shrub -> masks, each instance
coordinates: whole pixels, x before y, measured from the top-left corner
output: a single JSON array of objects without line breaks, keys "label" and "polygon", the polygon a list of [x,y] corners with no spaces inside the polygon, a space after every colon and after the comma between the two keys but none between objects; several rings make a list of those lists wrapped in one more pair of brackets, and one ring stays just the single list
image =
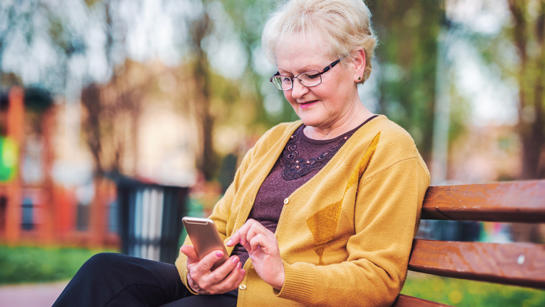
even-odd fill
[{"label": "shrub", "polygon": [[70,279],[84,262],[91,256],[99,251],[80,248],[28,247],[20,246],[16,247],[0,246],[0,284],[7,284],[27,282],[37,282],[54,281]]}]

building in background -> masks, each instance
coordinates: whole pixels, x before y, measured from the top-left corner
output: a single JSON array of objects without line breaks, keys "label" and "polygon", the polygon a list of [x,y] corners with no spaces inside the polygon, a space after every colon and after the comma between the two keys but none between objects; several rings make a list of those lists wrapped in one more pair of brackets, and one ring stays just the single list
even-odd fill
[{"label": "building in background", "polygon": [[[181,112],[178,101],[179,96],[169,95],[159,88],[155,91],[148,89],[156,79],[163,83],[161,87],[177,91],[176,85],[168,84],[164,76],[173,72],[157,63],[147,65],[135,64],[116,80],[124,83],[122,88],[117,84],[93,85],[99,100],[90,103],[99,103],[102,108],[98,114],[98,127],[91,127],[88,110],[85,105],[85,91],[81,103],[68,103],[60,100],[50,103],[47,108],[37,111],[27,107],[29,97],[24,97],[24,89],[13,88],[6,96],[6,102],[1,112],[3,136],[15,141],[19,149],[17,169],[12,179],[0,183],[0,240],[10,243],[29,243],[33,242],[93,246],[117,246],[119,241],[115,178],[128,177],[150,184],[189,187],[195,180],[195,131],[190,119]],[[92,149],[92,143],[100,143],[98,157],[102,158],[99,170]],[[91,133],[96,128],[99,134]]]}]

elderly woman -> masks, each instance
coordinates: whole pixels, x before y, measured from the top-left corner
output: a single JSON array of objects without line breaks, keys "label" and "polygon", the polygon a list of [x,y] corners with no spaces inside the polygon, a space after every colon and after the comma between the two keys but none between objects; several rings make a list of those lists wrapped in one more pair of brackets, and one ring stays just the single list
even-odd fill
[{"label": "elderly woman", "polygon": [[[301,306],[305,305],[366,306],[389,305],[394,301],[404,282],[412,240],[417,227],[420,208],[429,180],[429,173],[412,140],[407,132],[384,116],[371,113],[359,99],[357,85],[369,78],[375,39],[370,24],[370,12],[361,0],[291,0],[279,9],[266,24],[262,38],[264,46],[278,70],[271,78],[272,84],[282,92],[300,119],[296,122],[280,124],[268,131],[244,157],[231,185],[210,215],[226,245],[230,258],[219,267],[211,269],[224,255],[218,250],[199,259],[189,240],[183,245],[175,266],[122,256],[102,255],[88,261],[72,281],[88,288],[87,293],[69,285],[57,302],[62,306],[63,299],[81,295],[88,299],[102,298],[102,304],[163,304],[170,301],[169,306],[209,305],[242,306]],[[86,271],[105,272],[109,267],[116,271],[107,278],[100,276],[94,281]],[[111,285],[107,291],[91,285],[101,282]],[[123,274],[134,275],[130,278],[118,277]],[[113,282],[106,279],[123,280]]]}]

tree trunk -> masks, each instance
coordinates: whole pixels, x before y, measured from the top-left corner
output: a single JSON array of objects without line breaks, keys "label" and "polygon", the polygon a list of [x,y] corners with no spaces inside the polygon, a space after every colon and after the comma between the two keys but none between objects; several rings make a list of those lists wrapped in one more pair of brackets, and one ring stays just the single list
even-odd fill
[{"label": "tree trunk", "polygon": [[[513,22],[513,41],[519,57],[519,69],[517,78],[519,90],[518,115],[519,120],[518,129],[522,147],[522,167],[520,179],[533,179],[545,176],[541,171],[544,166],[540,164],[540,157],[545,145],[544,97],[543,93],[545,78],[545,3],[541,2],[536,18],[531,16],[528,12],[527,2],[523,1],[509,0],[508,2]],[[528,51],[532,48],[532,52]]]},{"label": "tree trunk", "polygon": [[[542,1],[535,17],[528,13],[527,1],[508,0],[513,24],[512,39],[519,57],[519,67],[517,79],[519,90],[518,113],[518,132],[521,142],[522,150],[521,161],[522,167],[519,179],[534,179],[544,177],[543,169],[545,165],[540,165],[540,156],[544,149],[545,139],[544,112],[543,108],[544,100],[543,90],[545,79],[545,41],[544,37],[545,15],[545,3]],[[543,243],[545,239],[542,235],[544,231],[540,225],[534,224],[512,223],[511,228],[512,236],[515,241]]]},{"label": "tree trunk", "polygon": [[213,180],[217,167],[217,161],[213,143],[213,137],[214,119],[210,110],[210,82],[208,70],[208,64],[207,55],[200,45],[211,29],[211,22],[205,6],[202,17],[197,19],[193,22],[191,31],[192,35],[192,43],[195,50],[195,58],[193,74],[195,81],[197,93],[196,102],[196,118],[199,126],[201,155],[197,160],[197,167],[207,181]]},{"label": "tree trunk", "polygon": [[94,170],[96,174],[103,174],[103,167],[101,157],[102,146],[101,142],[100,123],[101,113],[100,90],[96,84],[92,84],[82,90],[82,105],[86,110],[87,114],[86,118],[83,122],[84,130],[86,131],[87,135],[86,139],[94,161]]}]

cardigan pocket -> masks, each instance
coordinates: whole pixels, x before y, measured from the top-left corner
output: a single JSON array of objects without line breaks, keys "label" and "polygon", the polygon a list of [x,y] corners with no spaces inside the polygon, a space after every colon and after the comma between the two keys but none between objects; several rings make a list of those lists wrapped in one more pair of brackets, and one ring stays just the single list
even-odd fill
[{"label": "cardigan pocket", "polygon": [[336,231],[342,205],[342,201],[329,205],[318,211],[306,220],[307,225],[312,233],[314,241],[314,251],[319,257],[319,264],[323,264],[322,259],[323,253],[327,244],[335,238]]},{"label": "cardigan pocket", "polygon": [[343,195],[339,201],[326,206],[315,213],[306,220],[307,225],[313,235],[314,243],[314,251],[319,257],[319,264],[323,264],[323,253],[328,243],[332,241],[335,237],[342,207],[343,202],[346,195],[352,187],[356,185],[367,168],[380,140],[380,131],[373,138],[359,162],[352,172],[346,183],[345,189]]}]

